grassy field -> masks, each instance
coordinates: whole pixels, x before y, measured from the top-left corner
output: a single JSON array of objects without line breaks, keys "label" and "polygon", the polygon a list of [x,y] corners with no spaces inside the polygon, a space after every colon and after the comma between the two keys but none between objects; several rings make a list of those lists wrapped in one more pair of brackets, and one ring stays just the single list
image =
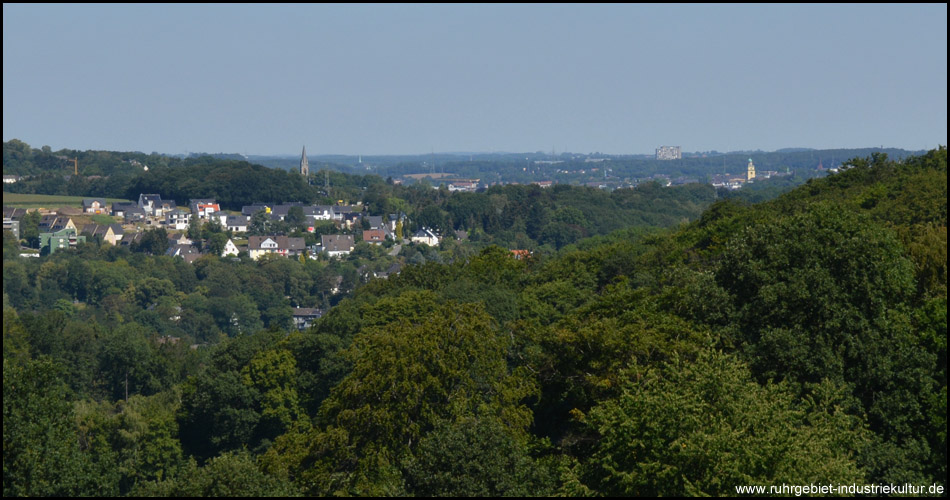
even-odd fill
[{"label": "grassy field", "polygon": [[[54,209],[65,206],[78,207],[82,207],[82,201],[84,197],[78,196],[64,196],[14,193],[3,192],[3,205],[19,208],[43,208]],[[110,204],[114,202],[127,202],[131,200],[109,198],[105,198],[106,202]]]}]

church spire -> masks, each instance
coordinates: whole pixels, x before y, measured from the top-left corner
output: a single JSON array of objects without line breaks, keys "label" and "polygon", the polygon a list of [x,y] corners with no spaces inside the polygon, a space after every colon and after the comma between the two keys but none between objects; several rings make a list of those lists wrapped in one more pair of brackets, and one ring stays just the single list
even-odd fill
[{"label": "church spire", "polygon": [[309,166],[305,146],[303,147],[302,156],[300,162],[300,173],[302,176],[309,177]]}]

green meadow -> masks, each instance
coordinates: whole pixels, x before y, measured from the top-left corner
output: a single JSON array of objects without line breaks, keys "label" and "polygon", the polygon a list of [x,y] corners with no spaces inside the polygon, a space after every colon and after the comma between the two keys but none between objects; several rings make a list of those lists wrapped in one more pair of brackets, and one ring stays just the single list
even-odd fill
[{"label": "green meadow", "polygon": [[[67,206],[81,207],[82,201],[85,197],[79,196],[44,195],[38,194],[33,194],[11,193],[3,192],[3,205],[21,208],[48,208],[52,209]],[[131,201],[125,199],[105,198],[106,202],[110,204],[114,202],[126,202]]]}]

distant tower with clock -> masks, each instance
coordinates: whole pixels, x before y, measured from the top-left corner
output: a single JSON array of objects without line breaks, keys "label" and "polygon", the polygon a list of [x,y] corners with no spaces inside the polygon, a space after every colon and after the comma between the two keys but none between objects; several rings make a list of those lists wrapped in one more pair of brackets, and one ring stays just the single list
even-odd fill
[{"label": "distant tower with clock", "polygon": [[748,163],[747,172],[747,181],[752,181],[755,177],[755,167],[751,158],[750,158]]}]

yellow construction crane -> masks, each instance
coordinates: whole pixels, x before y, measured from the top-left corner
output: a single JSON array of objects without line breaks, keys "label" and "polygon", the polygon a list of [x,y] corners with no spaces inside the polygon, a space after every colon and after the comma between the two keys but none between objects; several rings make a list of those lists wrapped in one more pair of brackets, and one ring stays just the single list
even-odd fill
[{"label": "yellow construction crane", "polygon": [[73,163],[74,171],[74,175],[78,176],[78,157],[70,158],[59,156],[58,158],[62,159],[68,163],[70,162]]}]

